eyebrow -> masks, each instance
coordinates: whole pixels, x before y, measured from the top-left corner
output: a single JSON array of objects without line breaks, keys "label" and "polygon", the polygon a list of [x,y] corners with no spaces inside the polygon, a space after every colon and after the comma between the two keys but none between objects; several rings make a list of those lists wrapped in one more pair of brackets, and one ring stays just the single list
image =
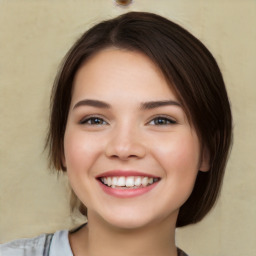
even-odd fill
[{"label": "eyebrow", "polygon": [[[153,101],[145,102],[141,103],[140,108],[142,110],[148,110],[160,107],[167,106],[176,106],[181,107],[181,105],[179,102],[172,100],[165,100],[161,101]],[[111,105],[103,101],[96,100],[90,99],[86,99],[78,102],[74,105],[73,109],[77,108],[81,106],[90,106],[100,108],[110,109],[111,107]]]},{"label": "eyebrow", "polygon": [[84,99],[86,100],[82,100],[78,102],[77,102],[73,108],[74,109],[81,106],[90,106],[100,108],[105,108],[109,109],[111,106],[107,103],[102,101],[89,99]]},{"label": "eyebrow", "polygon": [[156,108],[166,106],[176,106],[181,107],[181,104],[179,102],[172,100],[166,100],[162,101],[155,101],[145,102],[141,104],[140,108],[143,110],[147,110]]}]

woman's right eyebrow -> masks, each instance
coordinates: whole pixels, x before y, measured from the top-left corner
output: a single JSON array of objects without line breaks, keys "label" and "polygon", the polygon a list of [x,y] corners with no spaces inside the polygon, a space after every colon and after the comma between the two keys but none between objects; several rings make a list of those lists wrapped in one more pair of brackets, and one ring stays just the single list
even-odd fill
[{"label": "woman's right eyebrow", "polygon": [[73,110],[77,108],[77,107],[84,106],[90,106],[100,108],[106,108],[108,109],[112,107],[107,103],[103,101],[96,100],[90,99],[85,99],[83,100],[82,100],[78,102],[74,105]]}]

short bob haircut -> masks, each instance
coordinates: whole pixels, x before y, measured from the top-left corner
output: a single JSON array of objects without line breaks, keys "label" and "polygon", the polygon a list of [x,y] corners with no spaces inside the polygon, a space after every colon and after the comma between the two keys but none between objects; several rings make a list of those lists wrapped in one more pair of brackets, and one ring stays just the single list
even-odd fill
[{"label": "short bob haircut", "polygon": [[[64,154],[64,147],[63,142],[72,93],[73,80],[78,70],[86,61],[89,57],[103,49],[110,47],[140,52],[148,56],[160,69],[164,75],[170,87],[176,94],[181,103],[190,123],[195,127],[202,149],[206,147],[210,157],[210,169],[207,173],[199,171],[192,194],[180,209],[176,225],[180,227],[200,221],[212,208],[219,194],[229,153],[232,140],[232,117],[228,98],[221,72],[213,56],[200,41],[180,26],[165,18],[155,14],[143,12],[130,12],[102,22],[94,26],[82,35],[80,39],[76,42],[67,54],[57,77],[52,91],[50,125],[47,140],[50,164],[59,171],[66,171],[62,163],[62,158]],[[86,216],[86,207],[80,202],[80,211]]]}]

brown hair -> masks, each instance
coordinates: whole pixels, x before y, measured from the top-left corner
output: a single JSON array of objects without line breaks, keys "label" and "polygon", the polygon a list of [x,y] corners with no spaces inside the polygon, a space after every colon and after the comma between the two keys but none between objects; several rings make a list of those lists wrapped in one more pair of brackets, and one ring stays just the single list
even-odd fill
[{"label": "brown hair", "polygon": [[[194,126],[203,147],[208,149],[210,157],[210,170],[206,172],[199,172],[191,195],[180,209],[176,225],[179,227],[200,221],[209,211],[213,206],[219,194],[232,139],[232,120],[230,106],[224,82],[218,66],[213,56],[201,42],[187,31],[178,25],[165,18],[155,14],[142,12],[130,12],[113,19],[101,22],[84,33],[67,54],[53,88],[52,97],[50,126],[47,141],[49,148],[50,163],[58,170],[66,171],[62,163],[64,149],[63,143],[66,124],[71,100],[73,79],[76,73],[83,63],[92,55],[105,48],[113,46],[118,48],[139,51],[146,55],[161,69],[166,79],[181,101],[189,119]],[[80,208],[84,214],[86,209],[82,204]]]}]

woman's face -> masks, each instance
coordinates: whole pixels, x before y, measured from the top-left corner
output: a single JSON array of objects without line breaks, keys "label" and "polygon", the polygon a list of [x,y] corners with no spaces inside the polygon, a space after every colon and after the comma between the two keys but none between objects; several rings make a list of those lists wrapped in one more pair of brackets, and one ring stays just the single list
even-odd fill
[{"label": "woman's face", "polygon": [[75,77],[72,97],[64,140],[64,156],[63,162],[66,167],[71,186],[76,194],[88,209],[88,216],[94,216],[114,226],[125,228],[136,228],[144,226],[150,223],[158,223],[164,220],[169,220],[175,223],[180,206],[186,201],[192,191],[198,170],[207,170],[207,163],[201,153],[199,140],[195,131],[189,124],[182,107],[157,66],[146,56],[137,52],[110,48],[101,51],[89,59],[78,71]]}]

